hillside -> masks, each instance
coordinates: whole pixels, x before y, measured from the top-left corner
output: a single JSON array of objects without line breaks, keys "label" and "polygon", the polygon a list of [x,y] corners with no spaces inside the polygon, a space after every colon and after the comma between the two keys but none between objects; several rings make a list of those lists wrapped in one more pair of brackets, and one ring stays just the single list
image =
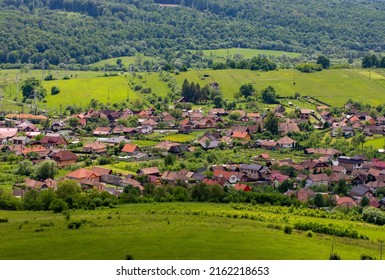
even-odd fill
[{"label": "hillside", "polygon": [[[344,260],[358,260],[362,254],[378,257],[378,244],[374,241],[382,235],[382,227],[347,220],[349,216],[341,220],[335,215],[319,210],[297,209],[292,213],[288,207],[197,203],[151,203],[147,204],[135,204],[120,206],[116,209],[76,210],[70,212],[70,220],[65,220],[62,214],[54,214],[50,212],[38,212],[0,211],[0,216],[9,218],[9,222],[2,224],[0,231],[3,237],[0,247],[0,259],[24,259],[106,259],[119,260],[130,254],[137,260],[150,259],[154,260],[161,259],[173,260],[178,259],[234,259],[303,260],[328,259],[332,245]],[[336,228],[347,228],[368,236],[369,240],[363,240],[295,230],[290,235],[284,233],[283,228],[299,221],[311,221],[322,224],[329,224]],[[80,229],[69,229],[67,225],[75,221],[81,221]]]},{"label": "hillside", "polygon": [[312,54],[318,52],[337,57],[361,57],[370,50],[385,51],[385,44],[382,39],[385,34],[384,0],[322,0],[318,1],[286,0],[239,0],[235,1],[225,0],[154,0],[158,3],[175,4],[173,7],[156,4],[151,0],[107,0],[103,1],[89,0],[0,0],[0,63],[32,63],[41,65],[46,60],[52,64],[90,64],[106,58],[133,55],[138,52],[148,55],[160,55],[169,60],[174,50],[230,48],[234,47],[291,51]]}]

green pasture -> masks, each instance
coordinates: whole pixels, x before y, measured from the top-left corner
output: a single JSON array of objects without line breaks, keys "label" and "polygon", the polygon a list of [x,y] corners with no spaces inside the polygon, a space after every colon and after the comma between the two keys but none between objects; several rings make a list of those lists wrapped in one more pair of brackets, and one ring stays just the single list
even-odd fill
[{"label": "green pasture", "polygon": [[[385,103],[385,73],[380,71],[370,71],[358,69],[332,69],[314,73],[302,73],[293,69],[282,69],[275,71],[264,72],[234,69],[224,70],[191,70],[174,76],[179,86],[182,86],[184,79],[199,83],[203,86],[214,81],[218,83],[226,99],[232,100],[242,84],[252,83],[258,92],[270,85],[274,87],[279,96],[292,96],[297,92],[304,96],[312,96],[334,106],[342,106],[349,98],[376,106]],[[100,77],[102,72],[81,72],[73,71],[72,78],[68,80],[43,81],[43,85],[47,90],[46,103],[39,103],[40,107],[59,110],[60,104],[64,107],[70,105],[87,106],[92,98],[104,103],[119,103],[127,100],[127,95],[130,101],[145,97],[146,94],[132,90],[136,85],[140,85],[144,88],[151,88],[151,92],[165,98],[170,90],[166,82],[161,81],[158,73],[138,73],[134,76],[128,73],[113,77]],[[4,83],[1,87],[5,99],[12,100],[16,97],[20,100],[21,94],[18,89],[20,84],[15,77],[20,74],[20,70],[0,70],[0,82]],[[58,86],[61,91],[58,95],[52,96],[50,92],[52,86]],[[41,71],[31,71],[38,79]],[[9,73],[6,77],[6,84],[4,80],[4,73]]]},{"label": "green pasture", "polygon": [[364,144],[364,146],[370,147],[370,146],[376,149],[384,149],[385,145],[385,138],[383,137],[379,137],[381,138],[375,138],[367,140]]},{"label": "green pasture", "polygon": [[201,131],[195,131],[189,134],[172,134],[162,137],[161,140],[167,140],[172,142],[176,142],[183,143],[191,142],[198,139],[198,137],[203,135],[203,132]]},{"label": "green pasture", "polygon": [[[311,217],[303,211],[316,211],[307,209],[294,213],[289,213],[288,208],[268,206],[244,206],[239,209],[228,204],[186,203],[154,203],[119,206],[114,209],[99,209],[91,211],[80,210],[70,211],[70,221],[62,214],[54,214],[50,212],[20,212],[0,211],[0,218],[9,220],[0,224],[0,232],[2,239],[0,246],[0,259],[41,259],[124,259],[126,255],[131,255],[136,259],[264,259],[286,260],[327,259],[332,249],[344,259],[358,260],[362,253],[379,258],[379,245],[376,239],[384,235],[384,227],[343,220]],[[370,240],[361,240],[337,237],[315,233],[310,238],[305,232],[293,230],[292,234],[284,234],[283,226],[293,224],[296,220],[324,222],[355,229],[360,233],[368,236]],[[67,225],[72,221],[82,221],[80,229],[68,229]]]},{"label": "green pasture", "polygon": [[[44,81],[43,85],[46,89],[48,93],[46,97],[46,103],[49,108],[58,108],[60,104],[64,106],[68,105],[87,106],[92,99],[100,100],[98,102],[107,103],[118,103],[125,102],[128,96],[130,102],[140,98],[136,92],[129,88],[127,78],[123,75],[121,76],[89,78],[83,78],[68,80]],[[56,95],[51,95],[50,91],[53,86],[59,87],[60,93]]]},{"label": "green pasture", "polygon": [[[258,92],[270,85],[274,87],[277,93],[282,96],[292,96],[297,92],[304,96],[311,96],[319,99],[332,105],[341,106],[350,98],[354,100],[375,105],[381,104],[385,102],[385,81],[371,78],[364,72],[353,69],[332,69],[314,73],[302,73],[296,70],[281,69],[276,71],[263,72],[247,70],[236,70],[228,69],[224,70],[208,70],[192,71],[180,73],[176,78],[179,84],[183,83],[184,79],[191,81],[198,82],[202,85],[216,81],[220,86],[225,98],[232,100],[242,84],[252,83]],[[209,75],[209,77],[204,78],[204,74]]]},{"label": "green pasture", "polygon": [[133,65],[138,64],[139,61],[141,65],[144,61],[149,61],[158,59],[153,57],[147,56],[141,56],[140,59],[138,57],[134,56],[122,56],[124,57],[119,57],[107,59],[102,60],[92,64],[89,65],[91,66],[98,67],[102,70],[105,65],[116,65],[117,60],[120,59],[121,59],[122,63],[126,68],[130,65],[133,64]]},{"label": "green pasture", "polygon": [[242,56],[247,59],[260,55],[273,56],[278,57],[284,55],[291,58],[295,58],[301,56],[301,54],[300,53],[290,52],[279,51],[269,50],[262,50],[246,48],[230,48],[228,49],[204,50],[203,51],[203,52],[205,56],[214,57],[222,57],[220,58],[232,57],[236,54],[238,54]]}]

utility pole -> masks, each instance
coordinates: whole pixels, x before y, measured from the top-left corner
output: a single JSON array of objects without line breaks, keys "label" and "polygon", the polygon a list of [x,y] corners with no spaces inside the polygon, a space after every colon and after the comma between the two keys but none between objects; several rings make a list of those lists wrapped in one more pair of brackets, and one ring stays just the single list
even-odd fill
[{"label": "utility pole", "polygon": [[378,240],[380,243],[380,260],[382,260],[382,256],[383,246],[384,240],[380,239]]}]

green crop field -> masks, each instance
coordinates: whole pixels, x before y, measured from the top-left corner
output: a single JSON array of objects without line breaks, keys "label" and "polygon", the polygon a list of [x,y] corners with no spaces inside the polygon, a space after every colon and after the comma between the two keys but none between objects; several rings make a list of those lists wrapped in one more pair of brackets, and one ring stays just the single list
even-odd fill
[{"label": "green crop field", "polygon": [[212,57],[220,57],[224,58],[228,57],[233,56],[236,54],[238,54],[242,55],[246,59],[258,56],[259,55],[274,56],[278,57],[279,56],[286,55],[287,57],[294,58],[301,56],[301,54],[300,53],[290,52],[279,51],[269,50],[262,50],[246,48],[230,48],[228,49],[204,50],[203,51],[204,55]]},{"label": "green crop field", "polygon": [[[294,209],[294,212],[284,207],[241,205],[235,206],[224,204],[174,203],[154,204],[122,205],[114,209],[99,209],[92,211],[79,210],[71,211],[68,221],[63,214],[54,214],[50,212],[18,212],[0,211],[0,218],[9,220],[0,224],[0,232],[2,239],[0,246],[0,259],[124,259],[126,255],[131,255],[136,259],[286,259],[328,259],[332,247],[344,259],[358,259],[362,253],[378,258],[379,254],[379,245],[376,239],[384,235],[384,227],[343,220],[310,217],[309,209]],[[369,240],[352,239],[314,233],[310,236],[302,231],[293,230],[292,234],[284,234],[283,227],[297,221],[315,221],[356,230],[360,233],[368,236]],[[67,225],[75,220],[81,222],[80,229],[68,229]]]}]

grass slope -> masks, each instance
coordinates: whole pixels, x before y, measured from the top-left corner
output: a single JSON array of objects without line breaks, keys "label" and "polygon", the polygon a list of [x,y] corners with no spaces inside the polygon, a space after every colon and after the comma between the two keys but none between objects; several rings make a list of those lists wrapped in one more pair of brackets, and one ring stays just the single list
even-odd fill
[{"label": "grass slope", "polygon": [[295,58],[301,56],[301,54],[300,53],[290,52],[279,51],[269,50],[262,50],[246,48],[230,48],[228,49],[221,49],[207,50],[203,50],[204,55],[212,57],[220,57],[224,58],[238,54],[242,55],[243,57],[247,59],[258,56],[259,55],[274,56],[278,57],[284,55],[291,58]]},{"label": "grass slope", "polygon": [[[248,70],[234,70],[229,69],[225,70],[189,71],[176,76],[178,83],[182,84],[184,79],[204,84],[216,81],[220,86],[225,97],[231,100],[242,84],[252,83],[258,92],[270,85],[274,87],[279,95],[284,96],[293,96],[295,92],[299,92],[303,96],[307,95],[314,97],[331,104],[341,106],[350,98],[357,101],[377,105],[385,102],[385,80],[373,79],[360,71],[349,69],[333,69],[309,74],[300,72],[296,70],[288,70],[282,69],[277,71],[261,72],[255,72]],[[208,74],[210,77],[203,79],[203,74]]]},{"label": "grass slope", "polygon": [[[0,211],[0,218],[8,218],[9,222],[0,224],[0,232],[2,239],[0,246],[0,259],[123,259],[128,253],[136,259],[327,259],[333,243],[334,249],[344,259],[358,259],[363,253],[378,257],[378,245],[375,239],[384,235],[384,228],[355,222],[307,217],[288,212],[288,208],[259,206],[245,206],[249,209],[234,210],[231,205],[187,203],[170,203],[156,204],[121,205],[118,209],[101,209],[93,211],[78,210],[71,212],[71,221],[87,220],[78,230],[69,230],[64,215],[45,212],[12,212]],[[369,241],[335,237],[318,234],[308,238],[304,232],[295,231],[290,235],[284,234],[282,229],[270,229],[269,224],[282,225],[298,220],[317,221],[352,227],[369,236]]]}]

